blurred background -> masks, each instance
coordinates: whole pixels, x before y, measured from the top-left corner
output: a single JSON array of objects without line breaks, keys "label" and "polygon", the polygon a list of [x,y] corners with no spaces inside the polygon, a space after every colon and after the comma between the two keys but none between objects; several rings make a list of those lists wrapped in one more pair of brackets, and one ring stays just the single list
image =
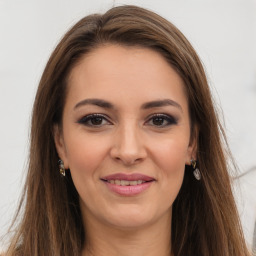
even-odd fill
[{"label": "blurred background", "polygon": [[234,180],[234,190],[246,240],[250,248],[256,250],[256,228],[255,224],[256,216],[256,0],[138,0],[122,1],[100,0],[91,1],[87,0],[0,0],[0,164],[0,237],[4,234],[9,226],[18,202],[24,180],[28,151],[28,144],[30,117],[33,101],[39,80],[50,54],[65,31],[83,16],[93,12],[104,12],[110,7],[122,4],[135,4],[155,11],[172,22],[182,31],[192,44],[198,53],[205,67],[209,82],[218,108],[223,120],[231,150],[238,165],[239,172]]}]

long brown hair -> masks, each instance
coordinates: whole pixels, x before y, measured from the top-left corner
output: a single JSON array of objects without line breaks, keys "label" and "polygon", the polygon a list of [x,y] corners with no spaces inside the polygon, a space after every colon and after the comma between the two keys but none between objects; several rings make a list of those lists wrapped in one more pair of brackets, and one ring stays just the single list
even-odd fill
[{"label": "long brown hair", "polygon": [[172,24],[160,16],[150,11],[134,6],[119,6],[111,9],[101,16],[97,14],[88,16],[82,19],[69,30],[60,42],[52,54],[43,73],[38,89],[33,110],[31,133],[30,154],[27,178],[19,210],[21,221],[10,244],[7,255],[46,255],[50,256],[79,255],[86,239],[80,211],[77,192],[69,174],[63,179],[59,173],[58,166],[58,157],[55,147],[53,135],[53,128],[55,124],[61,125],[63,107],[65,103],[66,89],[68,77],[71,70],[85,54],[102,45],[111,43],[128,46],[137,46],[150,48],[160,53],[173,68],[179,73],[185,84],[189,105],[192,128],[196,126],[198,130],[197,143],[197,157],[202,177],[201,181],[194,180],[190,166],[186,166],[184,181],[181,189],[173,205],[172,230],[172,251],[175,256],[244,256],[249,255],[244,240],[232,192],[228,171],[225,134],[218,119],[202,64],[193,48],[181,32]]}]

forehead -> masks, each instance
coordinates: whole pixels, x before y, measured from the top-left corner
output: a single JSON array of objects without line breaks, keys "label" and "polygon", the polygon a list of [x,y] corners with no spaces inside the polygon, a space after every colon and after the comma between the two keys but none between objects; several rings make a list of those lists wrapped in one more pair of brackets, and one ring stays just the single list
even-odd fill
[{"label": "forehead", "polygon": [[183,104],[187,104],[185,88],[184,84],[181,78],[178,74],[165,59],[162,55],[152,49],[136,47],[128,47],[117,45],[106,45],[100,47],[85,55],[71,71],[68,81],[68,97],[79,100],[92,97],[103,98],[110,98],[113,100],[117,100],[125,98],[131,102],[139,99],[147,101],[154,99],[161,99],[169,96],[178,100]]}]

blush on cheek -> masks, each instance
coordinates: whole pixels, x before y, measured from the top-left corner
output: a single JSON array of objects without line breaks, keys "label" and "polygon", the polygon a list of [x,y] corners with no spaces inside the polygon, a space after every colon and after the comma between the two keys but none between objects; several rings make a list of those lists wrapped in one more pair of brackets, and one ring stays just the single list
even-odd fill
[{"label": "blush on cheek", "polygon": [[86,175],[90,176],[96,171],[99,166],[99,165],[104,163],[104,159],[107,151],[106,146],[107,143],[102,142],[102,139],[97,138],[99,139],[94,138],[93,140],[88,138],[88,136],[85,138],[81,136],[80,135],[78,140],[73,140],[73,143],[69,143],[68,152],[68,158],[71,172],[76,173],[79,175]]},{"label": "blush on cheek", "polygon": [[154,153],[154,155],[157,155],[157,159],[158,163],[162,166],[164,170],[168,170],[174,172],[179,171],[184,169],[187,157],[187,147],[186,147],[183,142],[182,145],[175,143],[173,143],[169,142],[171,143],[166,143],[161,145],[161,146],[155,148],[157,149]]},{"label": "blush on cheek", "polygon": [[95,169],[97,164],[97,160],[95,159],[95,155],[91,154],[85,154],[82,152],[77,152],[77,154],[73,154],[73,156],[70,160],[69,162],[70,164],[70,168],[71,172],[81,173],[81,174],[85,172],[86,173],[90,172],[90,171]]}]

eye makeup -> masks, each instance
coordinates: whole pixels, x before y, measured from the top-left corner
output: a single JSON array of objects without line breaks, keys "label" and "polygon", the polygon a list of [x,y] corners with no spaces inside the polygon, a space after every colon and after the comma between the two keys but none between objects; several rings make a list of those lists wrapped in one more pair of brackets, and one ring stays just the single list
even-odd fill
[{"label": "eye makeup", "polygon": [[78,123],[89,127],[100,127],[104,125],[109,125],[113,124],[109,121],[107,116],[102,114],[94,113],[96,114],[90,114],[85,116],[78,120]]},{"label": "eye makeup", "polygon": [[158,128],[164,128],[172,125],[176,125],[178,123],[178,119],[175,117],[171,115],[162,113],[157,113],[159,114],[154,114],[150,116],[146,122],[147,125],[154,126]]},{"label": "eye makeup", "polygon": [[[175,117],[169,114],[161,113],[156,113],[158,114],[153,114],[149,116],[144,124],[150,126],[158,128],[165,128],[170,126],[175,125],[178,123],[178,119]],[[98,128],[106,125],[110,125],[114,124],[109,120],[109,117],[104,114],[96,113],[92,113],[94,114],[90,114],[86,115],[78,120],[77,123],[81,124],[88,127],[93,127]]]}]

